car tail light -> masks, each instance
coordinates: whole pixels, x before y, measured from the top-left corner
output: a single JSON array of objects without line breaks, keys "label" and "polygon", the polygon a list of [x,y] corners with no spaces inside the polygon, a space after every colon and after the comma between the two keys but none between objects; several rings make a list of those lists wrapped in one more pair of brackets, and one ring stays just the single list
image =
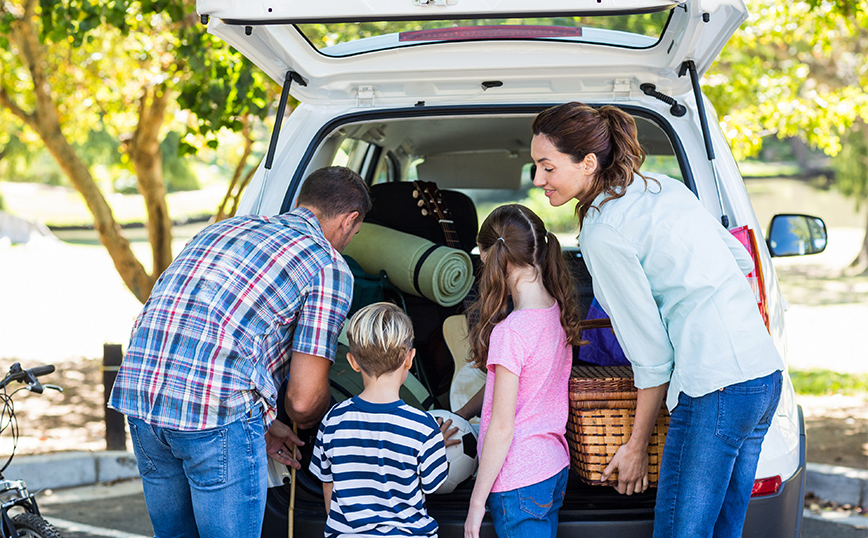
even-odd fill
[{"label": "car tail light", "polygon": [[761,260],[760,260],[756,237],[754,230],[750,229],[746,225],[729,231],[740,241],[749,252],[754,263],[754,269],[746,276],[754,293],[758,308],[761,314],[766,327],[770,331],[770,324],[764,280]]},{"label": "car tail light", "polygon": [[751,497],[757,497],[769,495],[777,493],[779,491],[782,484],[782,480],[780,476],[775,476],[767,478],[756,479],[752,488]]},{"label": "car tail light", "polygon": [[399,41],[403,42],[410,41],[454,41],[502,39],[555,38],[569,38],[582,36],[582,28],[570,27],[557,27],[529,25],[525,26],[515,25],[498,25],[496,26],[478,26],[442,28],[403,32],[399,33]]}]

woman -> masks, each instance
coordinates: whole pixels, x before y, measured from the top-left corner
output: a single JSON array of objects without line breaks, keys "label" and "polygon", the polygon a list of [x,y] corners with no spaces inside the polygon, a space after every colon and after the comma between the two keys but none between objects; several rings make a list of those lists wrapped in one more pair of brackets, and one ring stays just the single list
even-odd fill
[{"label": "woman", "polygon": [[766,330],[745,275],[754,267],[747,250],[703,208],[695,196],[680,182],[662,175],[638,173],[644,159],[633,117],[614,106],[596,108],[573,102],[545,110],[534,120],[531,153],[537,168],[533,184],[543,189],[553,207],[578,199],[576,212],[582,227],[578,241],[593,281],[595,295],[611,318],[615,333],[633,367],[638,394],[634,431],[604,471],[603,480],[617,470],[619,493],[640,493],[648,487],[647,445],[664,396],[672,415],[661,464],[654,528],[654,537],[740,536],[761,447],[780,397],[783,362]]}]

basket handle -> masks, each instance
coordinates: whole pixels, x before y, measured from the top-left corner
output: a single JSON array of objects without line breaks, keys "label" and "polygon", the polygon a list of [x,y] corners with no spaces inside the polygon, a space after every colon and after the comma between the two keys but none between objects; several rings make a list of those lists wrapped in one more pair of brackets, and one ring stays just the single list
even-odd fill
[{"label": "basket handle", "polygon": [[611,328],[612,326],[610,318],[604,318],[600,319],[588,319],[577,322],[581,330],[585,330],[607,328]]}]

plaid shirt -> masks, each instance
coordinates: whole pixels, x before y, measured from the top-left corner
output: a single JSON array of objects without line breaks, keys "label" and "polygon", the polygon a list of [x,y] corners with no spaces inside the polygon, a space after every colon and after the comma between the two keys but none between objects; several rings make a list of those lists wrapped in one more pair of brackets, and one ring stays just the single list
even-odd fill
[{"label": "plaid shirt", "polygon": [[109,406],[123,413],[160,427],[181,430],[196,430],[226,425],[249,413],[259,400],[267,403],[267,425],[275,418],[277,387],[287,374],[292,351],[334,359],[338,336],[351,302],[353,279],[346,262],[324,237],[319,223],[311,211],[299,207],[288,214],[273,217],[251,216],[237,217],[213,224],[194,236],[160,278],[133,327],[130,343],[112,391]]}]

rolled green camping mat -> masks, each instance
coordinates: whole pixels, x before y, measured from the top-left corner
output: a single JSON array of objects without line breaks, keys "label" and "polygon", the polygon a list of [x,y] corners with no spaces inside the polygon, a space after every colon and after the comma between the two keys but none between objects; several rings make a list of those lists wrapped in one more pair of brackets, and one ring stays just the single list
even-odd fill
[{"label": "rolled green camping mat", "polygon": [[382,270],[386,272],[391,282],[403,292],[426,298],[446,307],[457,305],[467,294],[473,283],[472,262],[467,252],[436,244],[422,238],[370,223],[363,223],[360,230],[343,252],[356,260],[365,272],[376,274]]}]

